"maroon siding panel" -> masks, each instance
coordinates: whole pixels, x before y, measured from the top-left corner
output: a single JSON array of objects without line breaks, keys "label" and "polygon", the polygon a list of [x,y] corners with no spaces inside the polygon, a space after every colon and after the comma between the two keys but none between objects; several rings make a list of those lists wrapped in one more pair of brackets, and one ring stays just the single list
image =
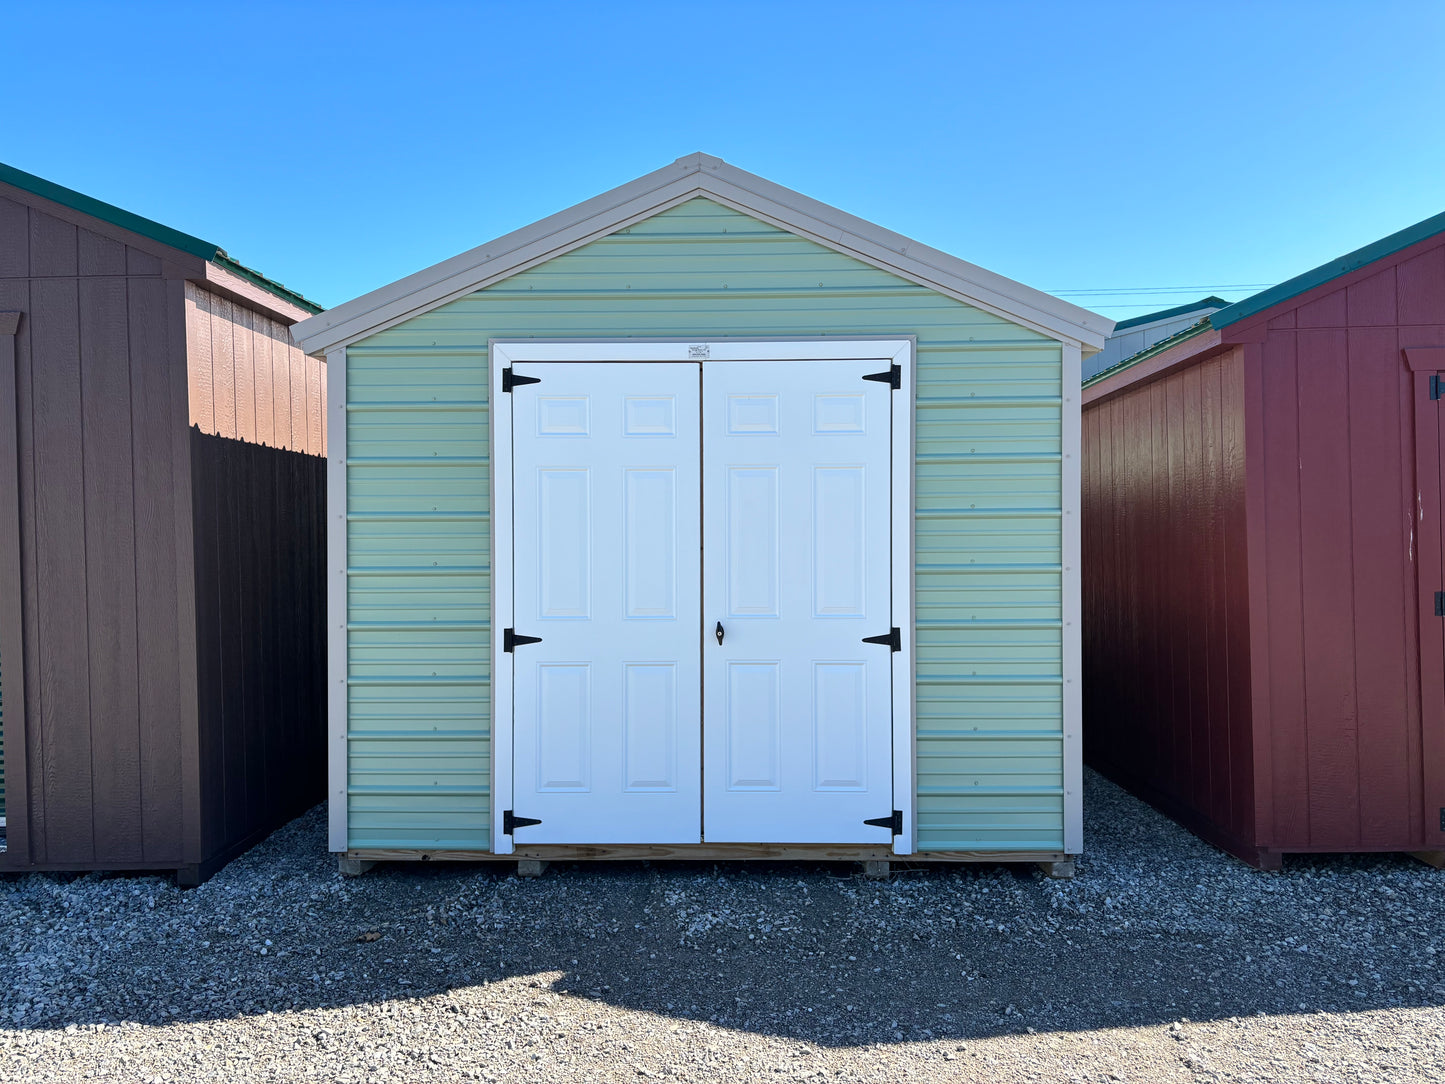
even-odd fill
[{"label": "maroon siding panel", "polygon": [[[1410,373],[1402,352],[1411,346],[1445,346],[1445,237],[1359,271],[1237,329],[1233,352],[1193,362],[1085,408],[1086,754],[1091,761],[1243,857],[1268,864],[1287,851],[1445,850],[1439,818],[1445,803],[1445,629],[1433,613],[1434,592],[1445,586],[1442,403],[1428,399],[1429,373]],[[1150,432],[1148,467],[1111,472],[1120,442],[1141,450],[1145,416]],[[1150,529],[1138,531],[1139,491],[1150,487]],[[1131,586],[1137,572],[1158,594]]]},{"label": "maroon siding panel", "polygon": [[322,513],[325,459],[206,434],[191,429],[191,473],[195,495],[195,549],[199,710],[206,862],[222,860],[323,799],[325,786],[324,617]]},{"label": "maroon siding panel", "polygon": [[1089,762],[1167,809],[1230,841],[1244,840],[1252,833],[1252,763],[1250,747],[1248,669],[1230,663],[1249,648],[1244,568],[1243,365],[1238,349],[1087,408],[1084,421],[1085,603],[1085,751]]}]

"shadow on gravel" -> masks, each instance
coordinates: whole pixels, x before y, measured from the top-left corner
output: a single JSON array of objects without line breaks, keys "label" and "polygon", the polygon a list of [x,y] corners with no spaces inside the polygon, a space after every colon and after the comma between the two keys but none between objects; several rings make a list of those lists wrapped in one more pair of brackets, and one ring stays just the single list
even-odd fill
[{"label": "shadow on gravel", "polygon": [[393,865],[344,881],[324,851],[324,819],[319,809],[286,827],[200,889],[182,893],[157,877],[25,877],[0,882],[0,960],[12,979],[0,993],[0,1026],[31,1029],[132,1021],[153,1024],[413,999],[466,988],[474,1004],[486,1005],[488,983],[525,977],[566,997],[827,1045],[976,1037],[1010,1032],[1096,1029],[1236,1016],[1445,1005],[1445,875],[1403,857],[1319,858],[1289,864],[1283,874],[1262,874],[1210,848],[1097,776],[1089,775],[1088,856],[1074,882],[1048,881],[1030,867],[991,866],[905,870],[886,883],[865,882],[847,865],[606,864],[554,867],[539,881],[518,881],[507,866]]}]

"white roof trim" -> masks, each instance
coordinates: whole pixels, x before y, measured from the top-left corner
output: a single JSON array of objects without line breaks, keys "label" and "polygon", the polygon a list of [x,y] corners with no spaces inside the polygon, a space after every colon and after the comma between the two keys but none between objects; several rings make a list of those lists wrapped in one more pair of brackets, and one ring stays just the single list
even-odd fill
[{"label": "white roof trim", "polygon": [[707,154],[693,154],[608,192],[293,325],[291,335],[307,354],[318,354],[364,338],[435,307],[485,287],[697,196],[704,196],[877,267],[1060,340],[1078,343],[1088,355],[1100,349],[1114,326],[1110,319],[986,270],[749,173]]}]

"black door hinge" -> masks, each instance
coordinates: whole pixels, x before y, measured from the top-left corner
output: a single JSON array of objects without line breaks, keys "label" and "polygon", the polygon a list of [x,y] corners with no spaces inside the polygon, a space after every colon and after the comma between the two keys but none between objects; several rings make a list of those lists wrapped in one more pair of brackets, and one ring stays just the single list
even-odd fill
[{"label": "black door hinge", "polygon": [[1434,615],[1438,617],[1445,617],[1445,591],[1436,591],[1434,598]]},{"label": "black door hinge", "polygon": [[515,816],[512,810],[505,810],[503,814],[503,828],[504,834],[512,835],[517,828],[537,825],[543,822],[539,819]]},{"label": "black door hinge", "polygon": [[894,810],[890,816],[872,819],[866,819],[863,823],[868,826],[875,826],[890,829],[893,836],[902,835],[902,810]]},{"label": "black door hinge", "polygon": [[901,629],[893,626],[888,634],[863,638],[862,642],[889,646],[891,651],[896,653],[901,651]]},{"label": "black door hinge", "polygon": [[1440,828],[1441,832],[1445,832],[1445,807],[1440,808]]},{"label": "black door hinge", "polygon": [[504,652],[510,653],[514,651],[516,646],[543,642],[542,638],[517,634],[513,628],[504,628],[503,644]]},{"label": "black door hinge", "polygon": [[901,366],[895,363],[886,371],[878,373],[864,375],[861,379],[886,383],[895,391],[901,388]]},{"label": "black door hinge", "polygon": [[539,383],[541,378],[516,375],[511,367],[505,367],[503,371],[502,392],[511,393],[516,386]]}]

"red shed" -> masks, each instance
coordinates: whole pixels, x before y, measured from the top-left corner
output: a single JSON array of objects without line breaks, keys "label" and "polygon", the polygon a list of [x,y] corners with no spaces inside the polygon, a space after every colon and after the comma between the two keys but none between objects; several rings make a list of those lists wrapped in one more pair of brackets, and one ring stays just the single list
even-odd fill
[{"label": "red shed", "polygon": [[1445,539],[1442,465],[1445,368],[1445,218],[1444,213],[1231,306],[1089,380],[1083,396],[1084,727],[1087,761],[1209,840],[1261,868],[1279,868],[1284,853],[1405,850],[1440,865],[1445,852]]}]

